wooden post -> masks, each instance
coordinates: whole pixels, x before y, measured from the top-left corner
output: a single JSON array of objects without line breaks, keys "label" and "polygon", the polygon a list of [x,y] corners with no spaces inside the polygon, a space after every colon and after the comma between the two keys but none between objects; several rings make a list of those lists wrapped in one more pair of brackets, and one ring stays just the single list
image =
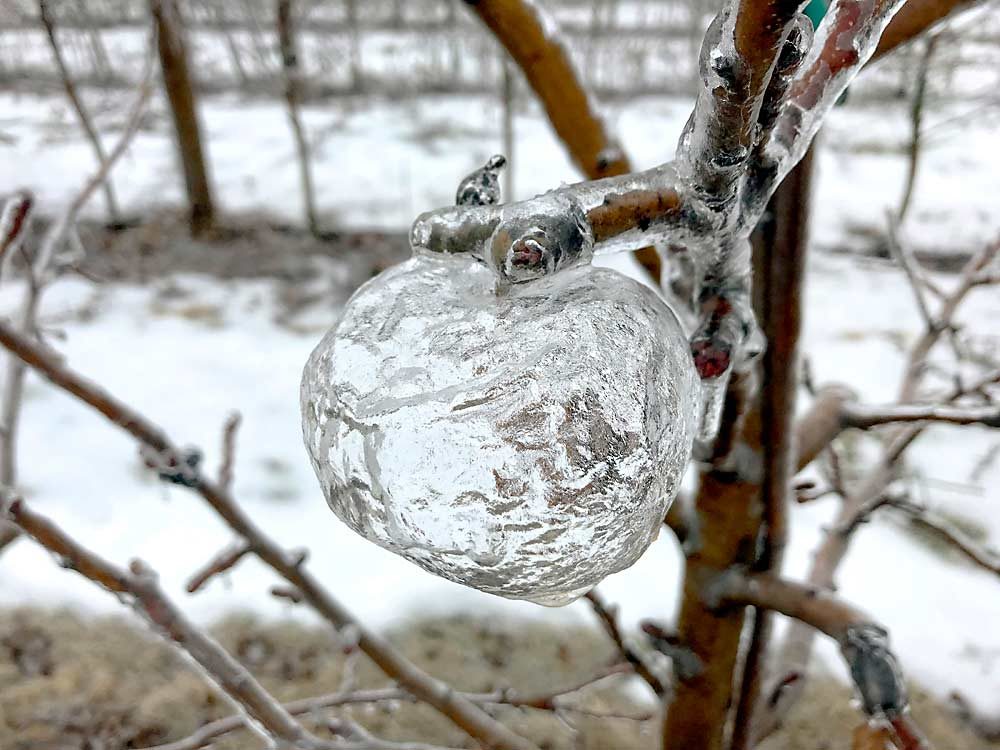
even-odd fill
[{"label": "wooden post", "polygon": [[215,213],[203,147],[195,97],[188,64],[186,47],[176,0],[150,0],[150,8],[157,28],[158,44],[164,87],[168,96],[190,209],[190,225],[193,236],[201,234],[213,226]]}]

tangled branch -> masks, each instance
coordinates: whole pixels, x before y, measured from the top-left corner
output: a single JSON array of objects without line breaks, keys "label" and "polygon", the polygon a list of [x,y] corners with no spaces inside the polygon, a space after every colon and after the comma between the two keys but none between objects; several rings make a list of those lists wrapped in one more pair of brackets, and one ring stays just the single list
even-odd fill
[{"label": "tangled branch", "polygon": [[[240,539],[246,542],[253,553],[280,575],[318,614],[339,629],[350,626],[358,631],[358,647],[385,673],[418,699],[432,706],[473,737],[488,747],[506,750],[536,750],[532,744],[505,727],[449,686],[420,670],[385,640],[360,624],[354,616],[322,586],[306,568],[303,555],[284,550],[250,519],[228,491],[202,474],[194,467],[189,481],[183,483],[202,497]],[[105,390],[70,369],[44,349],[15,330],[7,323],[0,321],[0,344],[43,377],[104,415],[113,424],[128,432],[143,446],[159,455],[164,465],[182,465],[184,455],[158,426]]]}]

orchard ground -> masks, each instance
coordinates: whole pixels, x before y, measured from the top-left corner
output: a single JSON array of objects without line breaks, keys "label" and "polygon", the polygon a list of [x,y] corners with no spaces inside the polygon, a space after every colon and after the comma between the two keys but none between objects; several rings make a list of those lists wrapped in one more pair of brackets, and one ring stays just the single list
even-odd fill
[{"label": "orchard ground", "polygon": [[[301,444],[297,385],[305,359],[358,283],[405,255],[404,229],[418,212],[452,202],[458,180],[499,148],[497,107],[472,98],[337,103],[305,112],[316,147],[314,167],[323,226],[340,234],[318,241],[282,226],[300,223],[297,165],[283,110],[272,103],[218,97],[203,102],[213,176],[228,228],[200,244],[189,241],[171,208],[182,200],[168,125],[159,100],[113,177],[121,203],[140,224],[117,234],[83,225],[87,269],[104,280],[67,275],[45,291],[40,323],[70,364],[158,422],[180,443],[201,446],[209,471],[220,461],[220,428],[231,409],[242,411],[234,493],[251,515],[285,546],[310,548],[310,567],[365,623],[409,638],[414,658],[421,654],[420,629],[459,621],[474,653],[493,631],[508,633],[512,660],[534,655],[543,674],[569,679],[596,662],[579,658],[562,672],[540,657],[556,643],[591,644],[579,653],[599,656],[604,641],[585,602],[554,610],[498,599],[436,578],[352,534],[327,510]],[[198,622],[209,624],[248,610],[262,625],[239,624],[247,633],[261,628],[275,640],[328,638],[308,613],[267,596],[273,575],[250,559],[194,597],[182,593],[187,577],[229,541],[228,531],[190,492],[158,483],[143,468],[131,439],[68,397],[30,376],[20,437],[20,468],[25,496],[85,543],[118,563],[139,556],[160,572],[164,586]],[[807,289],[804,346],[816,383],[847,382],[872,403],[890,403],[901,374],[904,348],[921,333],[922,323],[900,269],[872,255],[883,247],[885,211],[897,205],[904,173],[905,108],[848,107],[835,110],[822,136]],[[997,580],[928,542],[900,519],[886,513],[860,531],[839,576],[840,593],[886,623],[907,674],[938,698],[958,689],[983,710],[1000,711],[1000,588]],[[148,684],[200,712],[206,691],[136,634],[96,619],[120,611],[117,600],[63,569],[23,539],[0,556],[0,635],[6,640],[27,624],[49,632],[56,655],[54,675],[24,676],[9,646],[1,655],[0,709],[6,722],[70,709],[69,695],[104,695],[113,706],[129,695],[128,657],[105,677],[85,653],[140,653],[155,661]],[[945,270],[999,232],[997,124],[988,113],[957,127],[954,110],[934,112],[904,240]],[[62,98],[0,93],[0,195],[22,186],[34,190],[41,215],[58,213],[93,169],[92,156]],[[994,430],[940,426],[930,429],[911,451],[908,466],[922,499],[994,548],[1000,546],[1000,439]],[[670,619],[676,608],[682,557],[666,532],[635,566],[600,585],[631,631],[643,617]],[[668,159],[690,107],[688,100],[648,99],[621,107],[610,121],[640,168]],[[528,106],[516,120],[515,198],[578,179],[537,109]],[[786,573],[800,578],[837,507],[834,499],[794,507]],[[833,647],[822,647],[816,669],[834,675],[814,688],[824,725],[852,726],[843,670]],[[1000,302],[994,290],[973,293],[959,317],[976,346],[995,353],[1000,345]],[[108,142],[120,126],[131,95],[87,92]],[[489,672],[489,659],[467,674],[472,689],[508,679],[524,690],[552,686],[541,674]],[[7,280],[0,289],[0,314],[13,310],[24,286]],[[873,437],[851,440],[853,459],[862,463],[876,452]],[[322,680],[289,687],[283,698],[336,688]],[[48,696],[63,708],[26,709],[21,696]],[[627,255],[599,261],[639,276]],[[103,216],[99,194],[85,212],[90,221]],[[933,276],[945,288],[955,279],[942,270]],[[437,672],[462,681],[454,664]],[[242,638],[228,619],[228,644]],[[636,692],[613,696],[635,706]],[[953,740],[938,747],[982,747]]]}]

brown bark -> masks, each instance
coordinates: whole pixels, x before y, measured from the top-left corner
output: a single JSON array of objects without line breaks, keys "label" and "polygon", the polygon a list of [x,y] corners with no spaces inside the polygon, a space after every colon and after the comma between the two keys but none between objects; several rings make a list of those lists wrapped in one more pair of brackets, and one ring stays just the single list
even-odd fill
[{"label": "brown bark", "polygon": [[[687,556],[678,626],[679,641],[698,661],[698,669],[686,674],[678,673],[674,696],[668,706],[662,736],[663,750],[721,750],[725,748],[728,719],[733,701],[734,678],[739,668],[739,647],[745,619],[744,608],[732,608],[722,613],[713,613],[706,604],[705,589],[735,563],[751,564],[760,522],[758,499],[759,488],[756,482],[738,478],[723,470],[714,470],[703,474],[695,511],[704,545]],[[753,413],[747,415],[751,422],[757,422]]]},{"label": "brown bark", "polygon": [[[787,537],[787,514],[792,477],[796,469],[795,432],[793,428],[799,371],[798,342],[801,331],[802,297],[807,247],[813,152],[811,148],[779,187],[753,237],[756,275],[754,288],[757,316],[768,343],[760,363],[765,389],[760,396],[763,467],[761,490],[764,524],[760,556],[754,563],[755,571],[780,573]],[[744,750],[753,746],[753,717],[759,702],[765,674],[766,653],[772,630],[771,611],[756,609],[734,719],[731,747],[735,750]]]},{"label": "brown bark", "polygon": [[908,0],[896,14],[883,33],[870,63],[891,52],[899,46],[910,41],[953,12],[973,6],[979,0]]},{"label": "brown bark", "polygon": [[[608,133],[601,118],[595,113],[565,49],[559,40],[547,36],[545,24],[534,6],[522,0],[465,0],[505,48],[524,73],[527,81],[539,99],[553,128],[581,172],[590,180],[629,173],[633,168],[624,152]],[[636,251],[636,257],[654,279],[659,280],[661,273],[661,261],[655,250],[650,247]]]},{"label": "brown bark", "polygon": [[151,11],[156,25],[162,76],[170,107],[189,205],[191,232],[196,235],[204,233],[213,225],[215,212],[204,152],[195,95],[189,69],[186,46],[176,0],[150,0]]}]

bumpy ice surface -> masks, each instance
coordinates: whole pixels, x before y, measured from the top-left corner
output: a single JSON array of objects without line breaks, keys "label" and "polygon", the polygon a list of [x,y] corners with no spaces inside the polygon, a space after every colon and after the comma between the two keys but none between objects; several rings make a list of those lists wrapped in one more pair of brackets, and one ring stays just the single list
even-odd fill
[{"label": "bumpy ice surface", "polygon": [[379,275],[354,293],[339,324],[318,345],[305,367],[301,392],[305,443],[331,509],[357,533],[445,578],[495,594],[553,605],[569,603],[607,576],[634,563],[654,539],[690,456],[699,393],[686,341],[674,314],[651,291],[616,272],[584,265],[495,295],[495,276],[482,264],[463,256],[418,256]]}]

